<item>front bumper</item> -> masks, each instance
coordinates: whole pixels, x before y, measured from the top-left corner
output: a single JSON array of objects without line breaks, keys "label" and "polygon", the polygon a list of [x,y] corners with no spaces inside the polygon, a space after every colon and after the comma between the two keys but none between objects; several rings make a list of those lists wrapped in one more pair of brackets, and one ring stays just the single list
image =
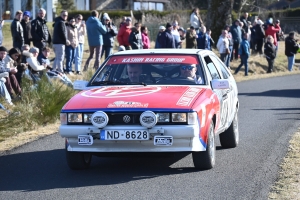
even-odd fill
[{"label": "front bumper", "polygon": [[[91,125],[60,125],[59,132],[61,136],[66,138],[66,147],[68,151],[83,152],[179,152],[202,151],[206,151],[206,144],[200,136],[200,131],[198,125],[168,125],[156,126],[150,129],[148,129],[150,136],[149,140],[140,140],[142,141],[132,140],[127,141],[121,140],[100,140],[100,129],[95,127]],[[173,136],[173,146],[155,146],[153,139],[155,135]],[[147,130],[147,129],[141,126],[106,126],[104,130]],[[93,135],[94,140],[92,145],[78,145],[78,135]]]}]

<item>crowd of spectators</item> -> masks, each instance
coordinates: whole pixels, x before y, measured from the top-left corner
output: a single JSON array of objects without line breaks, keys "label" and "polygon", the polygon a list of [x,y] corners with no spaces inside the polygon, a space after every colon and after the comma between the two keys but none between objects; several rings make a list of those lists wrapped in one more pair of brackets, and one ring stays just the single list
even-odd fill
[{"label": "crowd of spectators", "polygon": [[[22,94],[22,78],[28,78],[36,85],[40,80],[42,75],[46,75],[51,85],[53,80],[58,80],[69,86],[74,85],[68,76],[81,75],[90,68],[90,63],[94,59],[93,69],[98,69],[102,56],[106,58],[113,53],[113,48],[117,40],[120,52],[133,49],[150,49],[151,45],[148,33],[148,27],[138,22],[133,22],[133,18],[124,16],[120,24],[116,26],[107,13],[101,15],[95,10],[91,12],[91,16],[85,21],[80,13],[74,17],[69,17],[67,10],[63,10],[53,23],[53,33],[50,33],[45,19],[46,13],[45,9],[40,8],[36,18],[30,21],[32,17],[30,11],[17,11],[10,27],[12,38],[12,48],[8,50],[2,45],[3,37],[2,33],[3,21],[0,22],[0,95],[12,106],[12,99],[18,99]],[[283,34],[280,27],[280,21],[269,18],[264,22],[257,18],[251,23],[246,11],[241,18],[234,21],[232,25],[225,25],[216,43],[211,36],[211,30],[207,29],[202,19],[198,8],[194,8],[190,16],[190,27],[185,30],[176,20],[160,26],[157,31],[154,48],[184,48],[183,43],[185,39],[186,48],[190,48],[211,50],[215,45],[222,61],[230,70],[230,62],[240,58],[241,62],[234,74],[238,73],[242,66],[245,65],[245,76],[248,76],[248,59],[251,54],[264,55],[269,65],[266,73],[272,73],[274,62],[277,55],[279,37]],[[292,72],[295,59],[295,55],[299,47],[295,38],[295,32],[291,32],[285,40],[285,54],[288,59],[288,70]],[[82,61],[84,49],[85,37],[88,39],[89,55],[82,69]],[[52,66],[49,58],[52,49],[55,54]]]}]

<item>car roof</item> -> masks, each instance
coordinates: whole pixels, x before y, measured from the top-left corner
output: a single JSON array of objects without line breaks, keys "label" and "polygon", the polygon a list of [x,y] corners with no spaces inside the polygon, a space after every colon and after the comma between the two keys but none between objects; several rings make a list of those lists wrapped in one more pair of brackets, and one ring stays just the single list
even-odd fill
[{"label": "car roof", "polygon": [[200,49],[142,49],[138,50],[129,50],[117,52],[112,55],[127,55],[148,54],[183,54],[193,54],[212,53],[212,51]]}]

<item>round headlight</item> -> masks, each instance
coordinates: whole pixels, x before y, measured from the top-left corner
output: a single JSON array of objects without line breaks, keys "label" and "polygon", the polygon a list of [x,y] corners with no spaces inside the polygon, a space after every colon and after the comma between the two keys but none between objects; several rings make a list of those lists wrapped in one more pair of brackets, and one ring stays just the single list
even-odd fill
[{"label": "round headlight", "polygon": [[98,111],[94,113],[91,117],[91,121],[93,125],[99,128],[101,128],[105,127],[108,123],[109,119],[106,113],[101,111]]},{"label": "round headlight", "polygon": [[155,126],[157,122],[157,117],[154,112],[150,111],[147,111],[143,112],[140,116],[140,121],[141,125],[147,128],[151,128]]}]

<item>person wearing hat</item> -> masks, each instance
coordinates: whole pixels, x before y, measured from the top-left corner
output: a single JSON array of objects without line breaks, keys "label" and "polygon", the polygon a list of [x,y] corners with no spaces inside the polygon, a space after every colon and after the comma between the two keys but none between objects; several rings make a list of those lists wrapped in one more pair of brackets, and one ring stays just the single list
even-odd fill
[{"label": "person wearing hat", "polygon": [[274,44],[276,47],[276,54],[277,56],[278,44],[276,34],[278,32],[281,30],[281,26],[280,28],[279,24],[275,24],[274,26],[273,21],[273,19],[271,18],[268,20],[270,21],[268,26],[266,30],[265,31],[265,37],[269,36],[270,34],[274,39]]},{"label": "person wearing hat", "polygon": [[197,40],[198,36],[194,27],[195,26],[189,26],[191,27],[187,30],[186,37],[186,48],[189,49],[196,49],[197,47]]},{"label": "person wearing hat", "polygon": [[171,32],[172,28],[172,25],[169,23],[166,24],[166,29],[160,36],[158,40],[160,48],[175,48],[175,43],[174,38]]},{"label": "person wearing hat", "polygon": [[118,32],[117,39],[119,43],[119,45],[121,45],[125,47],[127,51],[131,49],[129,41],[129,36],[131,32],[132,24],[132,19],[129,17],[127,17],[126,20],[126,24],[120,27],[119,31]]},{"label": "person wearing hat", "polygon": [[11,24],[10,29],[11,27],[11,31],[13,43],[13,47],[16,48],[21,49],[21,48],[24,44],[24,37],[23,28],[20,22],[21,22],[22,16],[23,16],[23,12],[20,10],[18,10],[15,15],[15,17]]},{"label": "person wearing hat", "polygon": [[25,11],[23,14],[23,20],[22,18],[21,23],[23,30],[24,40],[24,44],[28,44],[30,46],[32,40],[31,31],[30,14],[31,16],[30,11]]},{"label": "person wearing hat", "polygon": [[103,35],[107,33],[107,29],[106,28],[101,22],[98,17],[99,15],[98,11],[94,10],[91,13],[91,15],[86,22],[87,35],[88,39],[89,49],[90,54],[85,64],[84,69],[83,71],[87,71],[89,67],[90,62],[93,57],[95,51],[96,51],[95,56],[95,60],[93,68],[98,69],[100,65],[100,61],[102,49],[103,41]]},{"label": "person wearing hat", "polygon": [[48,28],[47,23],[46,25],[47,21],[45,19],[46,14],[46,10],[42,8],[41,7],[38,11],[38,15],[37,18],[31,21],[31,32],[33,44],[33,46],[38,47],[41,54],[43,48],[50,45],[52,41],[51,35]]},{"label": "person wearing hat", "polygon": [[166,28],[163,26],[159,26],[159,31],[156,38],[155,44],[155,48],[160,48],[160,46],[158,40],[160,36],[162,33],[163,32],[164,32]]},{"label": "person wearing hat", "polygon": [[101,55],[101,59],[105,52],[105,59],[110,55],[113,53],[113,49],[115,40],[115,37],[118,33],[116,26],[112,23],[110,18],[108,14],[107,14],[103,16],[103,19],[102,24],[105,25],[107,31],[103,36],[103,45]]}]

